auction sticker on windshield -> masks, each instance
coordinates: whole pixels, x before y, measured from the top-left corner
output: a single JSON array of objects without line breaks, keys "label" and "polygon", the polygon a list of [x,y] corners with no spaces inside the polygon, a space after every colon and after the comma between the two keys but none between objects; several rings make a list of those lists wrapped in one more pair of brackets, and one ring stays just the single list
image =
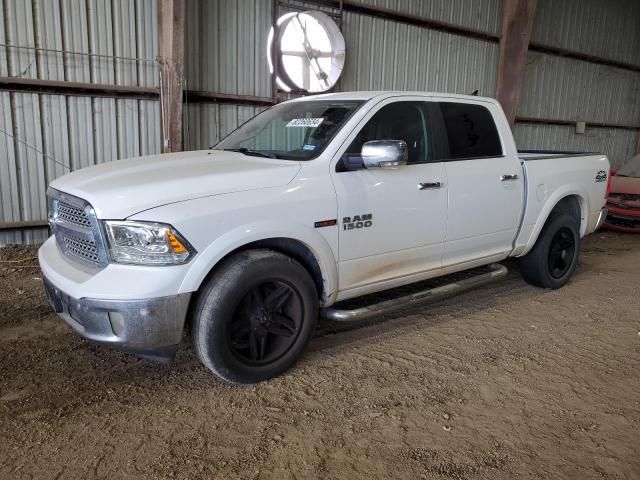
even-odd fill
[{"label": "auction sticker on windshield", "polygon": [[286,127],[295,127],[314,128],[319,126],[323,122],[324,118],[320,117],[321,118],[299,118],[293,119],[286,124]]}]

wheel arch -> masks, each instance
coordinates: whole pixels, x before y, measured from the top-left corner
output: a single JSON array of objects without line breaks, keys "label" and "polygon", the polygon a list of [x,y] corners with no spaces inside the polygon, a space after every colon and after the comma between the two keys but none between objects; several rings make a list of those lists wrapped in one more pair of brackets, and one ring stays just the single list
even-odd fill
[{"label": "wheel arch", "polygon": [[250,249],[268,249],[276,251],[295,259],[308,271],[316,287],[321,305],[328,306],[334,302],[337,290],[337,267],[332,249],[326,239],[315,232],[302,229],[296,232],[280,230],[277,234],[272,228],[265,230],[258,226],[240,228],[242,232],[229,232],[215,241],[204,251],[199,254],[182,283],[180,291],[185,292],[191,292],[198,291],[200,287],[222,262],[236,253]]},{"label": "wheel arch", "polygon": [[284,237],[274,237],[254,241],[237,248],[220,260],[222,261],[238,252],[253,249],[269,249],[283,254],[299,262],[307,271],[310,275],[316,287],[319,299],[323,299],[325,292],[325,282],[323,278],[323,274],[318,260],[311,249],[301,241],[295,239]]},{"label": "wheel arch", "polygon": [[526,255],[535,245],[542,230],[552,216],[557,213],[565,213],[570,215],[575,218],[579,226],[579,231],[580,237],[585,236],[588,222],[589,208],[587,201],[587,197],[579,192],[575,191],[570,191],[557,195],[555,198],[551,199],[545,204],[526,244],[525,248],[516,255],[519,257]]}]

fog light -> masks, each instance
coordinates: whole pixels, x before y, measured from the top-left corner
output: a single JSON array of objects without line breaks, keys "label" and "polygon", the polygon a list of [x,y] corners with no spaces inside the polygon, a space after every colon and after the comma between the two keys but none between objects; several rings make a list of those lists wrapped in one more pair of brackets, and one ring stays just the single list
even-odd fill
[{"label": "fog light", "polygon": [[115,335],[121,337],[124,333],[124,318],[122,314],[118,312],[109,312],[108,315],[112,330]]}]

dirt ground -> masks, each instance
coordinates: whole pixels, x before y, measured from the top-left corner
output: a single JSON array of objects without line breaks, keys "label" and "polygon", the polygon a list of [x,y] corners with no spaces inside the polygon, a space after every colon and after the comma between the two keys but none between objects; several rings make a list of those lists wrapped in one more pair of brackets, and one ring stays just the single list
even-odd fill
[{"label": "dirt ground", "polygon": [[[530,287],[515,273],[496,284],[368,326],[346,330],[324,323],[298,367],[280,378],[252,387],[235,387],[220,382],[199,364],[186,343],[173,365],[158,364],[89,344],[72,333],[46,306],[38,267],[17,268],[17,264],[0,262],[0,479],[305,479],[309,478],[506,479],[546,478],[599,479],[640,479],[640,237],[598,233],[586,239],[580,269],[567,287],[553,292]],[[34,250],[17,248],[0,250],[1,262],[33,256]]]}]

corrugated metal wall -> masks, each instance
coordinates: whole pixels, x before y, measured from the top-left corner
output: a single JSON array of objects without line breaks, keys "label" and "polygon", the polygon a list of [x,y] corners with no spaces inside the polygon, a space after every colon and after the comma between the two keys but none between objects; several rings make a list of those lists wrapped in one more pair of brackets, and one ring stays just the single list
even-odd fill
[{"label": "corrugated metal wall", "polygon": [[[590,62],[530,51],[528,55],[526,76],[523,85],[518,107],[518,116],[571,121],[584,121],[587,125],[586,134],[575,134],[575,128],[567,126],[538,125],[523,123],[516,123],[515,135],[520,148],[568,149],[601,151],[607,154],[614,166],[619,166],[637,151],[638,130],[630,130],[589,126],[590,121],[622,125],[640,125],[640,73]],[[560,2],[552,0],[539,0],[531,39],[533,43],[543,44],[640,66],[640,3],[636,0],[564,0]]]},{"label": "corrugated metal wall", "polygon": [[215,144],[238,127],[256,115],[267,107],[262,107],[246,105],[235,105],[204,103],[186,105],[185,115],[185,149],[192,150],[208,148]]},{"label": "corrugated metal wall", "polygon": [[359,90],[423,90],[456,93],[470,93],[477,89],[485,96],[495,96],[496,75],[499,49],[497,44],[388,20],[353,13],[345,12],[343,26],[346,44],[347,58],[345,67],[337,89],[342,91]]},{"label": "corrugated metal wall", "polygon": [[[588,126],[590,122],[636,125],[640,124],[640,73],[584,61],[531,51],[528,56],[527,69],[518,109],[518,116],[563,121],[587,121],[587,134],[577,136],[569,126],[543,126],[519,122],[514,129],[521,148],[600,150],[609,155],[614,165],[622,163],[635,148],[634,130]],[[478,89],[481,95],[495,96],[499,44],[366,15],[344,11],[342,28],[348,49],[345,69],[335,91],[392,89],[468,93]],[[266,37],[270,24],[271,3],[259,0],[220,0],[213,2],[201,0],[188,2],[187,68],[189,89],[269,97],[270,90],[266,59]],[[539,0],[531,41],[640,65],[640,4],[635,0],[567,0],[562,2]],[[357,0],[362,5],[378,7],[496,34],[500,32],[502,0],[465,1]],[[214,144],[218,137],[221,107],[190,105],[188,147],[199,148]],[[288,2],[292,5],[318,9],[316,5],[300,2]],[[227,132],[234,124],[226,121],[223,131]],[[293,10],[280,6],[280,14]],[[248,22],[255,28],[246,29]],[[245,111],[251,107],[236,107]]]},{"label": "corrugated metal wall", "polygon": [[[347,59],[344,72],[336,87],[336,91],[394,89],[403,90],[426,90],[459,93],[469,93],[478,89],[482,95],[495,96],[498,49],[497,43],[469,38],[351,12],[344,12],[342,28],[346,39]],[[220,0],[213,2],[202,0],[192,0],[187,3],[188,30],[186,39],[187,65],[187,84],[189,89],[267,97],[271,94],[266,55],[266,38],[271,25],[271,2],[260,0]],[[460,0],[454,1],[414,2],[406,1],[372,2],[381,6],[491,32],[499,31],[501,0],[484,0],[476,2],[470,8],[468,2]],[[220,138],[220,131],[228,132],[234,124],[226,122],[224,127],[216,126],[222,111],[235,111],[231,108],[192,104],[187,106],[189,126],[188,144],[191,149],[208,147]],[[238,113],[224,120],[247,119],[241,112],[249,112],[251,107],[238,107]],[[316,5],[300,2],[288,2],[294,5],[317,9]],[[291,10],[280,6],[280,15]]]},{"label": "corrugated metal wall", "polygon": [[448,23],[486,32],[499,33],[501,28],[502,0],[434,0],[426,1],[404,0],[354,0],[359,4],[384,8],[403,13]]},{"label": "corrugated metal wall", "polygon": [[640,3],[636,0],[539,0],[531,41],[563,48],[640,66],[640,36],[637,32],[640,28]]},{"label": "corrugated metal wall", "polygon": [[528,52],[526,72],[518,107],[518,113],[523,116],[541,118],[550,118],[624,124],[638,124],[640,117],[640,73],[558,56],[533,52]]},{"label": "corrugated metal wall", "polygon": [[519,148],[528,149],[539,149],[546,150],[556,146],[562,150],[577,151],[606,152],[611,159],[629,159],[634,155],[637,138],[637,132],[632,130],[609,128],[588,128],[583,135],[575,135],[575,127],[569,126],[545,125],[526,123],[516,123],[514,130],[514,137]]},{"label": "corrugated metal wall", "polygon": [[268,68],[266,53],[266,40],[271,24],[271,1],[259,0],[188,0],[186,8],[185,69],[187,89],[229,94],[269,97],[271,93],[271,80]]},{"label": "corrugated metal wall", "polygon": [[[45,186],[56,177],[72,169],[119,158],[157,152],[160,145],[158,101],[0,92],[0,223],[45,218]],[[139,86],[157,86],[157,0],[0,0],[0,44],[37,47],[45,50],[0,48],[0,76]],[[640,73],[530,50],[518,116],[587,122],[587,134],[577,136],[573,127],[519,122],[514,132],[520,148],[603,150],[616,166],[635,151],[638,132],[632,129],[592,127],[590,122],[636,125],[640,123]],[[482,95],[495,96],[499,44],[345,10],[342,26],[347,45],[347,61],[337,91],[389,89],[467,93],[478,89]],[[270,97],[271,91],[266,55],[266,38],[270,27],[272,0],[187,0],[185,57],[186,89],[216,93]],[[635,0],[539,0],[531,41],[640,66],[640,4]],[[354,0],[359,3],[495,34],[500,34],[502,0]],[[207,148],[265,107],[198,103],[185,105],[185,144],[188,149]],[[41,240],[43,233],[0,233],[0,242]],[[296,7],[319,8],[312,3],[288,2]],[[280,5],[280,14],[291,10]]]},{"label": "corrugated metal wall", "polygon": [[[0,92],[0,223],[46,219],[46,188],[51,180],[74,169],[116,159],[158,152],[160,144],[159,101]],[[0,43],[22,48],[0,47],[0,76],[134,86],[158,86],[158,70],[155,60],[157,53],[157,13],[155,0],[65,0],[60,2],[48,0],[0,0]],[[0,232],[0,244],[16,242],[37,242],[46,238],[46,229],[28,231]]]}]

